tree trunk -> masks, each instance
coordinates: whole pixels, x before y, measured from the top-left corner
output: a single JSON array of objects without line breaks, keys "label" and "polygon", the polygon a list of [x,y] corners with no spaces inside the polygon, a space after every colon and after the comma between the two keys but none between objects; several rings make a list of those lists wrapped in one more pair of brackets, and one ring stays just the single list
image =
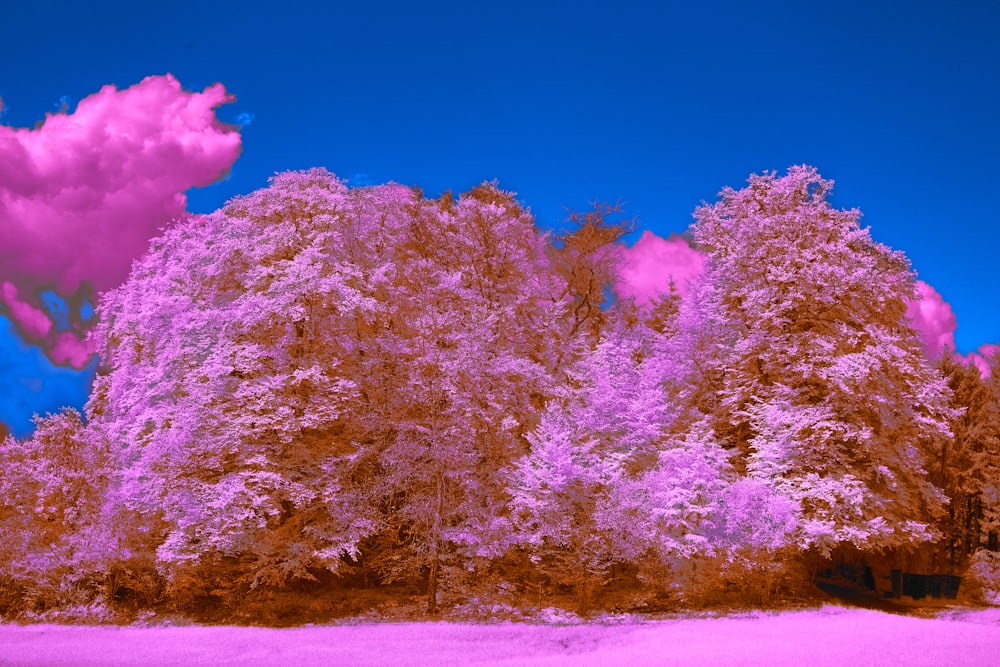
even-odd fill
[{"label": "tree trunk", "polygon": [[444,477],[442,471],[438,470],[435,474],[435,481],[437,497],[432,529],[430,556],[430,569],[428,581],[427,596],[428,614],[433,615],[438,614],[437,599],[437,594],[440,564],[440,548],[443,510],[444,506]]},{"label": "tree trunk", "polygon": [[949,445],[947,439],[942,446],[939,470],[938,474],[937,485],[942,489],[946,489],[946,482],[947,462],[949,451]]},{"label": "tree trunk", "polygon": [[581,616],[585,617],[589,614],[593,605],[594,592],[596,587],[593,575],[587,572],[577,585],[576,589],[577,595],[577,613]]},{"label": "tree trunk", "polygon": [[437,588],[439,569],[439,563],[436,545],[432,552],[432,558],[429,576],[427,592],[427,607],[429,615],[435,615],[439,612],[436,601],[437,593]]}]

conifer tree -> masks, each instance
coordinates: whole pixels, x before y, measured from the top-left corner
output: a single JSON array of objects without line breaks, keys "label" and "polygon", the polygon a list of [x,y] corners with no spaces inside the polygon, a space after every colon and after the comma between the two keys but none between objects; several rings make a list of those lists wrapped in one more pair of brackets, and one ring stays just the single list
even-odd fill
[{"label": "conifer tree", "polygon": [[[953,393],[951,405],[958,412],[951,422],[955,441],[946,444],[931,468],[932,477],[948,497],[947,515],[941,523],[949,558],[956,564],[963,564],[967,557],[985,545],[994,551],[998,550],[997,540],[1000,499],[997,494],[1000,469],[1000,384],[992,374],[984,379],[977,365],[962,363],[947,350],[938,363]],[[990,366],[995,370],[998,362],[994,359]]]}]

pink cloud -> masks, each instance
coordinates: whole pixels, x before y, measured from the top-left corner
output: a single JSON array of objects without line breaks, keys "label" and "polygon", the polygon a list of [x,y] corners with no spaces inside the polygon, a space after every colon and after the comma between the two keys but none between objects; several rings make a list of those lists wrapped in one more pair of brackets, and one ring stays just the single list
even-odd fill
[{"label": "pink cloud", "polygon": [[920,335],[928,359],[937,359],[945,348],[955,349],[954,333],[957,326],[957,320],[950,306],[933,287],[919,280],[916,283],[916,289],[919,299],[909,302],[906,315],[911,321],[911,325]]},{"label": "pink cloud", "polygon": [[132,261],[145,253],[149,239],[161,228],[186,214],[186,189],[205,186],[222,177],[239,155],[242,140],[237,130],[218,121],[214,109],[235,99],[218,83],[199,93],[186,92],[170,74],[148,78],[123,91],[109,85],[81,101],[73,114],[52,113],[35,129],[0,127],[0,280],[4,285],[2,312],[12,317],[27,340],[77,367],[85,363],[84,326],[77,327],[75,345],[64,335],[54,336],[38,318],[46,316],[37,294],[49,288],[71,301],[118,286],[128,275]]},{"label": "pink cloud", "polygon": [[52,328],[52,323],[47,314],[29,303],[20,300],[17,288],[14,284],[8,281],[4,281],[0,290],[0,302],[7,306],[7,311],[20,325],[23,331],[31,338],[43,338],[48,336]]},{"label": "pink cloud", "polygon": [[49,355],[54,364],[61,364],[70,365],[76,368],[83,368],[88,362],[92,354],[96,351],[92,340],[88,338],[83,338],[74,332],[67,331],[58,333],[54,336],[49,351]]},{"label": "pink cloud", "polygon": [[989,377],[991,360],[997,352],[999,346],[990,344],[981,346],[978,351],[965,354],[956,353],[954,335],[957,325],[957,320],[950,306],[933,287],[918,280],[916,286],[919,299],[908,303],[907,315],[910,319],[913,327],[921,337],[927,357],[933,360],[939,358],[945,348],[952,350],[955,361],[967,364],[975,364],[980,371],[983,377]]},{"label": "pink cloud", "polygon": [[977,352],[972,352],[965,355],[956,354],[954,359],[967,364],[971,363],[975,364],[984,378],[990,377],[991,373],[991,364],[999,349],[997,345],[991,344],[981,345]]},{"label": "pink cloud", "polygon": [[703,270],[705,262],[704,256],[692,249],[684,239],[676,235],[664,239],[649,231],[645,231],[637,242],[630,248],[621,246],[618,253],[618,280],[615,285],[615,291],[619,298],[634,298],[640,306],[670,291],[671,278],[679,294],[683,297],[687,292],[687,282]]}]

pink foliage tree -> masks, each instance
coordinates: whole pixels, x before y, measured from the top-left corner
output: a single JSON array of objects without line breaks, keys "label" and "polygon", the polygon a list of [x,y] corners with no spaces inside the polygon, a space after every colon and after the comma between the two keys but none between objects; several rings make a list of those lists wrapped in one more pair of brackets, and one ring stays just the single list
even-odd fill
[{"label": "pink foliage tree", "polygon": [[674,415],[662,383],[670,369],[659,333],[640,322],[613,318],[599,342],[568,369],[566,381],[548,406],[538,427],[527,435],[531,450],[516,461],[510,473],[511,503],[518,542],[556,583],[575,587],[580,611],[587,611],[612,564],[634,561],[650,552],[679,554],[685,544],[704,541],[705,524],[715,498],[701,486],[715,484],[725,457],[709,462],[700,460],[697,447],[665,441],[664,434]]},{"label": "pink foliage tree", "polygon": [[364,539],[378,545],[368,562],[386,581],[428,573],[428,607],[435,609],[440,568],[458,558],[463,564],[495,554],[507,530],[499,471],[522,448],[523,436],[551,388],[555,346],[571,335],[563,313],[573,299],[551,265],[545,241],[514,197],[486,184],[457,200],[427,200],[411,189],[393,185],[349,190],[322,169],[276,176],[269,188],[231,202],[221,211],[172,229],[155,242],[126,285],[102,300],[99,336],[108,366],[99,383],[101,427],[110,439],[124,444],[117,461],[122,502],[165,526],[156,556],[167,569],[212,558],[252,556],[250,585],[310,577],[314,568],[341,569],[346,555],[359,559]]},{"label": "pink foliage tree", "polygon": [[872,241],[867,230],[859,227],[857,210],[834,210],[826,199],[832,185],[811,167],[792,167],[786,176],[754,175],[743,190],[724,189],[717,203],[699,208],[691,231],[698,248],[710,257],[701,288],[695,292],[705,315],[688,335],[709,357],[696,362],[704,376],[718,383],[714,402],[703,395],[700,409],[708,413],[723,444],[733,452],[739,474],[767,485],[796,504],[800,519],[795,539],[799,547],[825,553],[842,544],[874,549],[915,543],[933,537],[932,521],[941,511],[941,493],[927,479],[925,465],[951,436],[948,387],[922,355],[920,342],[906,320],[907,302],[914,298],[914,277],[904,256]]},{"label": "pink foliage tree", "polygon": [[110,479],[110,452],[106,443],[85,426],[78,411],[67,409],[43,419],[36,417],[36,430],[30,438],[20,443],[8,435],[0,446],[0,458],[4,463],[0,478],[0,606],[6,607],[0,613],[41,611],[60,602],[84,603],[93,592],[90,588],[103,584],[102,570],[105,563],[100,518]]},{"label": "pink foliage tree", "polygon": [[102,299],[98,335],[106,365],[92,400],[100,402],[99,428],[116,444],[117,492],[122,503],[164,527],[156,558],[168,570],[204,559],[238,556],[252,559],[247,576],[252,585],[310,577],[310,567],[338,568],[342,554],[356,554],[358,542],[371,528],[371,520],[340,490],[340,469],[351,446],[340,437],[348,401],[357,395],[356,383],[341,368],[353,318],[373,305],[357,268],[342,260],[351,246],[339,221],[350,217],[346,187],[323,171],[276,176],[270,189],[232,201],[224,210],[171,229],[152,243],[147,259],[135,266],[128,282]]},{"label": "pink foliage tree", "polygon": [[394,216],[379,215],[375,190],[359,193],[374,210],[359,217],[386,225],[380,252],[386,259],[385,286],[372,295],[377,305],[361,319],[351,342],[361,398],[354,418],[358,448],[355,478],[381,512],[375,565],[387,581],[428,571],[428,609],[436,610],[439,576],[453,577],[503,552],[509,530],[500,472],[523,448],[523,434],[537,422],[537,411],[551,391],[556,345],[566,337],[564,312],[569,299],[550,267],[545,240],[536,230],[532,219],[510,195],[487,183],[454,200],[449,194],[437,201],[414,197]]}]

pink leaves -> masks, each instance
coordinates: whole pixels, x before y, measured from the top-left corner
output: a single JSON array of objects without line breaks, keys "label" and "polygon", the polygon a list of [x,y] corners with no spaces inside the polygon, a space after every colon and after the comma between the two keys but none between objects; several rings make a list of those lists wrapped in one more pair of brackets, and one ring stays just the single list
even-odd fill
[{"label": "pink leaves", "polygon": [[775,552],[792,544],[801,522],[800,505],[774,489],[768,480],[745,478],[734,482],[725,489],[721,499],[722,507],[720,532],[723,542],[732,548],[745,550],[755,556],[763,552]]},{"label": "pink leaves", "polygon": [[[922,460],[948,439],[948,391],[930,367],[905,316],[914,291],[912,273],[904,256],[872,241],[856,210],[835,210],[824,200],[832,185],[810,167],[792,167],[783,178],[772,174],[750,176],[748,188],[722,191],[719,203],[700,207],[691,233],[710,259],[696,298],[708,308],[703,319],[715,325],[701,334],[726,341],[713,349],[702,364],[722,380],[721,401],[706,410],[730,429],[719,434],[740,451],[740,459],[750,476],[766,481],[801,508],[803,533],[798,539],[826,550],[838,543],[878,546],[905,539],[888,528],[905,517],[929,519],[940,502],[922,467]],[[872,472],[879,463],[890,467],[898,488],[888,494]],[[880,516],[887,524],[876,526],[870,522]],[[858,511],[844,513],[846,505]]]},{"label": "pink leaves", "polygon": [[[871,240],[856,211],[834,210],[824,198],[832,184],[802,166],[783,176],[754,176],[743,190],[726,189],[720,202],[700,208],[693,232],[705,259],[681,241],[644,236],[632,250],[612,250],[623,228],[605,225],[600,211],[555,244],[541,234],[512,195],[486,184],[460,196],[431,200],[397,185],[350,189],[325,170],[281,174],[268,187],[163,231],[123,286],[104,293],[95,341],[107,355],[90,407],[92,443],[114,443],[109,506],[138,513],[144,523],[133,535],[168,574],[225,555],[242,557],[248,583],[275,585],[343,567],[346,555],[383,580],[425,581],[430,607],[436,604],[436,582],[451,586],[488,561],[522,550],[545,577],[577,587],[583,605],[614,562],[658,569],[711,560],[736,573],[761,563],[779,572],[784,556],[810,549],[893,547],[924,539],[941,500],[922,466],[949,436],[948,386],[926,361],[905,317],[914,281],[904,257]],[[44,319],[9,280],[0,295],[39,336],[53,336]],[[659,296],[670,283],[672,261],[694,276],[682,300]],[[617,251],[619,303],[602,306]]]}]

